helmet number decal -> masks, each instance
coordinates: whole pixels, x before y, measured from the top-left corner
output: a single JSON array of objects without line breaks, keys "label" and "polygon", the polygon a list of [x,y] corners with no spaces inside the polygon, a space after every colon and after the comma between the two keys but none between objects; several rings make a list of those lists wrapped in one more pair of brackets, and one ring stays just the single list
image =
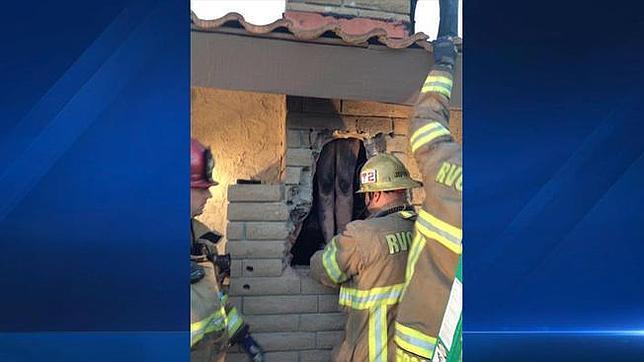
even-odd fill
[{"label": "helmet number decal", "polygon": [[377,170],[373,169],[369,169],[362,172],[361,173],[361,182],[362,184],[375,183],[377,180]]}]

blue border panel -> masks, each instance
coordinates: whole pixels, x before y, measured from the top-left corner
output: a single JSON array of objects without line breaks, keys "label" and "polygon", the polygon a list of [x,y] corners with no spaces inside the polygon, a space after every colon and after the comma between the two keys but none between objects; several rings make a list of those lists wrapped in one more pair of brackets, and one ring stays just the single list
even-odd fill
[{"label": "blue border panel", "polygon": [[59,333],[30,333],[0,334],[0,360],[4,361],[19,362],[41,361],[43,360],[61,362],[85,362],[89,361],[100,362],[127,361],[189,361],[187,350],[185,346],[189,344],[189,338],[187,334],[179,332],[150,332],[146,333],[136,332],[107,332],[77,333],[61,332]]},{"label": "blue border panel", "polygon": [[592,6],[582,1],[463,1],[466,33],[464,71],[464,162],[467,173],[464,194],[464,359],[468,361],[642,361],[642,333],[614,333],[610,331],[638,331],[644,329],[644,288],[640,288],[644,267],[644,157],[643,87],[641,6],[608,4]]},{"label": "blue border panel", "polygon": [[[0,332],[74,331],[172,331],[176,334],[154,335],[154,340],[168,342],[159,349],[169,351],[174,340],[188,333],[189,299],[188,289],[189,181],[189,7],[187,1],[109,1],[105,2],[63,1],[44,4],[4,4],[0,32],[4,38],[0,77],[0,201],[0,311]],[[96,334],[33,335],[53,351],[60,340],[60,356],[67,356],[63,350],[77,343],[122,351],[134,346],[143,354],[147,350],[124,335],[109,335],[115,343],[91,342]],[[33,338],[24,334],[3,337],[4,346]],[[152,345],[153,339],[132,333],[134,340]],[[187,357],[187,338],[181,352]]]}]

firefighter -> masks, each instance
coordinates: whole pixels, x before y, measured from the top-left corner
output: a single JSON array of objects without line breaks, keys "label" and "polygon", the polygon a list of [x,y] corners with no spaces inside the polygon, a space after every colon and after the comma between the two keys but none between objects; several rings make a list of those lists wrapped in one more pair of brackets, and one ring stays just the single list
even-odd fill
[{"label": "firefighter", "polygon": [[208,187],[218,185],[212,178],[214,160],[209,150],[196,140],[191,139],[191,172],[190,176],[191,186],[191,298],[191,361],[223,361],[227,349],[237,342],[253,361],[263,361],[263,351],[250,335],[248,327],[235,307],[228,302],[228,297],[223,291],[221,283],[230,272],[230,261],[229,256],[218,255],[216,244],[222,236],[214,232],[198,221],[194,217],[202,213],[206,202],[211,195]]},{"label": "firefighter", "polygon": [[323,250],[316,252],[311,259],[311,277],[328,286],[340,286],[339,303],[348,314],[344,340],[333,352],[333,361],[391,361],[395,355],[393,321],[401,291],[404,285],[404,277],[407,255],[412,239],[413,226],[416,215],[409,201],[409,190],[421,186],[419,182],[412,180],[404,164],[391,154],[379,154],[367,160],[360,172],[360,188],[357,192],[365,194],[365,204],[370,216],[365,220],[356,220],[349,223],[343,232],[333,237]]},{"label": "firefighter", "polygon": [[411,148],[423,178],[425,199],[416,221],[414,239],[408,257],[405,286],[399,305],[395,326],[396,361],[462,361],[462,313],[462,267],[461,263],[462,245],[462,154],[460,145],[453,138],[448,128],[449,120],[448,104],[452,91],[453,77],[457,51],[452,40],[457,34],[457,14],[458,4],[456,0],[440,0],[440,13],[439,38],[433,43],[434,65],[423,85],[415,107],[409,131]]}]

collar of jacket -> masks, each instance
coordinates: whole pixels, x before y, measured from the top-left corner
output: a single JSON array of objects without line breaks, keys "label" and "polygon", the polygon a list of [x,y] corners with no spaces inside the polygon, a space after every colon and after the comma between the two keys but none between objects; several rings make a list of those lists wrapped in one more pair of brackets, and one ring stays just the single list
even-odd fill
[{"label": "collar of jacket", "polygon": [[395,203],[397,204],[388,205],[382,208],[378,211],[368,217],[367,219],[382,217],[395,213],[402,211],[414,211],[413,206],[406,203]]}]

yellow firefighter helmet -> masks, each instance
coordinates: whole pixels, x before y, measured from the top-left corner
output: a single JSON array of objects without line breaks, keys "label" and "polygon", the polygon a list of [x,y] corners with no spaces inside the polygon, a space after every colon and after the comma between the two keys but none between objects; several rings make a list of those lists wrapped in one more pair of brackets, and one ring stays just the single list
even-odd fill
[{"label": "yellow firefighter helmet", "polygon": [[389,191],[421,187],[422,183],[416,181],[411,178],[409,172],[403,163],[397,158],[390,154],[381,153],[369,159],[363,166],[360,173],[360,189],[356,192],[361,193],[370,192]]}]

